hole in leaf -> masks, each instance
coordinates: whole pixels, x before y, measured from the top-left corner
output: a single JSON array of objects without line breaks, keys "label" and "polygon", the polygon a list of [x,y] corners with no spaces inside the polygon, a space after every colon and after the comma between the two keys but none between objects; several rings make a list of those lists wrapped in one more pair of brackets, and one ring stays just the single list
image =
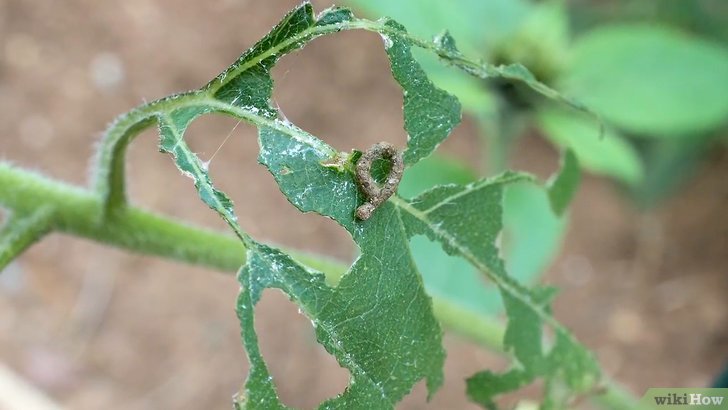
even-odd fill
[{"label": "hole in leaf", "polygon": [[406,136],[402,114],[402,91],[392,78],[387,57],[380,37],[372,33],[357,31],[345,31],[333,36],[326,36],[312,41],[302,51],[282,58],[272,72],[275,80],[273,95],[282,112],[288,120],[317,136],[340,151],[349,152],[353,149],[366,150],[375,142],[388,141],[403,150],[406,145]]},{"label": "hole in leaf", "polygon": [[[332,258],[349,261],[353,258],[354,246],[349,234],[334,221],[312,213],[303,214],[290,204],[280,191],[272,175],[257,160],[259,150],[256,128],[244,122],[235,128],[238,119],[220,115],[208,115],[197,118],[190,126],[185,136],[186,142],[202,161],[208,161],[234,127],[235,130],[209,164],[208,171],[214,185],[232,199],[242,228],[257,239],[304,251],[322,254]],[[191,179],[180,174],[168,153],[163,155],[158,152],[158,136],[156,129],[147,131],[133,142],[129,148],[127,167],[127,181],[132,202],[161,213],[225,232],[231,231],[218,215],[200,200]]]},{"label": "hole in leaf", "polygon": [[410,248],[412,256],[423,279],[428,294],[435,296],[462,309],[478,314],[496,315],[504,311],[499,291],[479,272],[463,258],[449,255],[444,251],[439,243],[429,240],[426,236],[418,235],[410,239]]},{"label": "hole in leaf", "polygon": [[528,133],[522,138],[517,139],[509,156],[510,168],[519,170],[531,173],[537,176],[542,180],[548,179],[553,172],[559,168],[559,154],[553,146],[549,144],[547,138],[542,138],[532,133]]},{"label": "hole in leaf", "polygon": [[446,333],[444,340],[444,347],[448,353],[444,365],[444,383],[428,403],[427,398],[428,394],[425,379],[418,382],[400,404],[398,408],[431,410],[442,409],[475,409],[476,407],[464,393],[466,389],[466,380],[474,374],[485,369],[490,369],[494,371],[505,371],[508,367],[508,360],[501,356],[478,345],[460,338],[456,335]]},{"label": "hole in leaf", "polygon": [[[499,408],[522,408],[518,406],[526,408],[538,408],[538,403],[540,403],[543,396],[544,386],[543,380],[539,378],[528,384],[514,391],[509,392],[497,395],[495,401],[499,406]],[[500,370],[498,373],[507,371],[507,367],[506,369]]]},{"label": "hole in leaf", "polygon": [[265,360],[282,402],[289,406],[308,409],[316,408],[320,403],[343,392],[348,384],[350,377],[349,371],[339,365],[335,358],[331,355],[318,343],[310,320],[279,290],[265,289],[260,302],[256,305],[255,326],[258,335],[261,352]]},{"label": "hole in leaf", "polygon": [[156,127],[152,127],[141,134],[132,142],[128,149],[126,161],[126,181],[129,201],[133,204],[141,204],[146,208],[170,216],[186,220],[199,225],[206,226],[221,230],[225,230],[225,223],[200,200],[191,179],[180,174],[169,154],[160,154],[158,147],[159,138]]}]

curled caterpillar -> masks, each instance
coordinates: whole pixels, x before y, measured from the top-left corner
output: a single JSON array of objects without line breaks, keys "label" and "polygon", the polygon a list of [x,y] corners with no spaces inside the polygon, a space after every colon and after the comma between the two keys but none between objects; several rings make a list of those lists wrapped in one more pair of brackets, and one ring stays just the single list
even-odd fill
[{"label": "curled caterpillar", "polygon": [[[355,216],[360,220],[365,220],[369,219],[375,210],[392,195],[396,192],[404,170],[404,163],[402,154],[392,144],[385,142],[381,142],[374,145],[362,155],[356,164],[356,178],[359,188],[366,197],[367,201],[356,209]],[[371,169],[374,161],[381,158],[391,160],[391,169],[383,184],[379,185],[374,179],[371,174]]]}]

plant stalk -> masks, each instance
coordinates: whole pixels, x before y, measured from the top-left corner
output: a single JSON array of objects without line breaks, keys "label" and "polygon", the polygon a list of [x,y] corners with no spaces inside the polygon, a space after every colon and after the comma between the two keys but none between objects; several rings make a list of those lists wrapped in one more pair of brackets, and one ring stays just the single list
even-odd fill
[{"label": "plant stalk", "polygon": [[[245,262],[245,249],[241,242],[233,236],[194,226],[135,207],[126,207],[102,224],[103,206],[101,195],[90,190],[47,178],[37,173],[17,168],[5,162],[0,162],[0,207],[28,212],[43,209],[52,209],[51,230],[85,238],[139,253],[153,255],[207,267],[226,272],[236,272]],[[507,354],[501,344],[505,330],[503,323],[497,319],[475,314],[460,307],[449,301],[433,297],[434,314],[446,329],[484,347],[502,354]],[[640,409],[637,400],[620,386],[607,379],[604,393],[589,398],[594,402],[607,409]],[[347,268],[343,263],[303,253],[292,252],[294,258],[303,264],[325,273],[330,283],[337,283]]]}]

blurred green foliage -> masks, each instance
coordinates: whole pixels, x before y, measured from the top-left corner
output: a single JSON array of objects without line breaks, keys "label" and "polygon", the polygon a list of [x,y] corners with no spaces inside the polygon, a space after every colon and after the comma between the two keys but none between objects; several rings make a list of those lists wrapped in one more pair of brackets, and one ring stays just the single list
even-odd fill
[{"label": "blurred green foliage", "polygon": [[[351,4],[374,17],[389,16],[403,23],[413,34],[426,39],[447,29],[463,53],[496,64],[522,63],[541,81],[582,102],[599,115],[606,127],[601,139],[596,122],[581,113],[563,108],[517,85],[501,80],[482,82],[438,64],[431,55],[416,54],[436,84],[458,96],[466,110],[481,128],[484,168],[491,174],[506,168],[511,145],[533,128],[560,150],[571,148],[583,170],[612,179],[641,208],[651,207],[663,200],[686,180],[712,146],[725,141],[728,106],[728,0],[574,0],[570,1],[484,0],[348,0]],[[547,266],[559,248],[566,224],[564,217],[555,216],[544,193],[530,192],[527,186],[513,186],[507,191],[502,248],[511,272],[522,280],[535,279]],[[444,275],[427,275],[427,270],[461,272],[458,259],[437,254],[426,240],[415,241],[413,249],[431,293],[448,292],[471,302],[481,300],[476,310],[489,309],[501,303],[482,302],[485,290],[472,290],[479,279],[469,271],[445,283],[432,283],[432,278]],[[444,182],[461,182],[469,172],[463,164],[437,158],[421,162],[403,181],[400,192],[407,196]]]},{"label": "blurred green foliage", "polygon": [[[416,35],[426,38],[448,29],[464,53],[479,56],[493,63],[523,63],[542,81],[581,101],[603,117],[609,130],[606,138],[593,142],[598,131],[576,112],[555,112],[550,103],[503,81],[480,83],[455,72],[425,62],[437,84],[457,94],[468,111],[485,122],[524,120],[537,127],[557,146],[573,148],[585,170],[610,177],[631,188],[642,204],[649,205],[663,197],[670,187],[660,190],[645,186],[645,175],[664,168],[675,174],[687,171],[679,167],[664,167],[664,149],[652,147],[661,144],[677,145],[663,140],[691,140],[685,149],[687,157],[694,157],[696,139],[708,144],[724,131],[728,118],[728,3],[722,0],[624,0],[602,1],[588,0],[531,2],[524,0],[456,0],[448,2],[433,0],[350,0],[353,4],[375,16],[386,15],[402,21]],[[512,144],[517,135],[485,135],[493,151],[508,155],[498,144]],[[484,127],[484,134],[501,134],[525,128],[500,124],[496,127]],[[688,165],[695,162],[676,159],[674,147],[670,152],[671,163]],[[678,179],[653,177],[648,182]]]}]

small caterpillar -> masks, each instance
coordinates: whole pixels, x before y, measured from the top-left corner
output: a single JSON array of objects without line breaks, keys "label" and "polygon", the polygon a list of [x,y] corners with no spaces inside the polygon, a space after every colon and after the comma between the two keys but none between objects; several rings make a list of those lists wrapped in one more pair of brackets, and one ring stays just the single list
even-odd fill
[{"label": "small caterpillar", "polygon": [[[404,170],[404,163],[402,154],[392,144],[385,142],[381,142],[374,145],[362,155],[356,164],[356,171],[355,175],[359,188],[367,198],[367,202],[360,206],[356,209],[355,216],[360,220],[365,220],[369,219],[375,210],[392,195],[396,192]],[[374,179],[371,174],[372,165],[375,160],[381,158],[391,160],[391,169],[384,183],[380,186]]]}]

